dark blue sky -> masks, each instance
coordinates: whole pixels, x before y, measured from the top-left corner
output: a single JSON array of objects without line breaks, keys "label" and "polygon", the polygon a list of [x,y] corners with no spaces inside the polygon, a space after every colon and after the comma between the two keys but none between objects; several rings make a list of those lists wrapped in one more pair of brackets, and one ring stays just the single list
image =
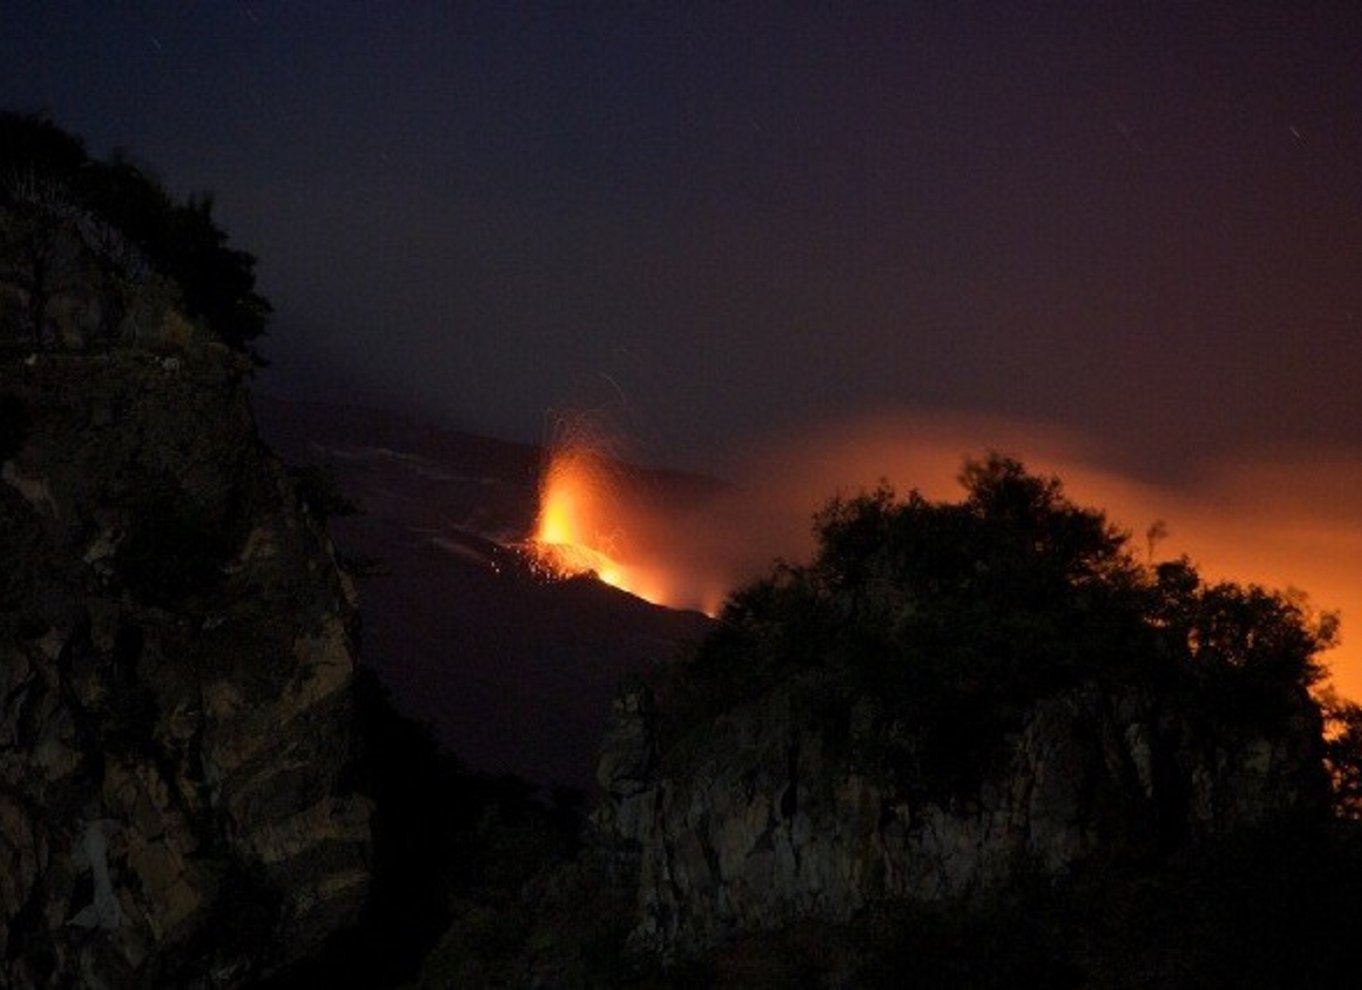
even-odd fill
[{"label": "dark blue sky", "polygon": [[734,437],[885,407],[991,413],[1054,422],[1081,431],[1126,468],[1170,470],[1260,444],[1357,447],[1362,390],[1362,3],[1145,2],[820,4],[37,2],[0,1],[0,104],[47,111],[101,154],[122,145],[181,191],[210,188],[236,245],[254,252],[277,318],[262,350],[276,363],[261,384],[281,394],[349,394],[435,409],[457,426],[536,440],[550,408],[608,404],[646,459],[703,467]]}]

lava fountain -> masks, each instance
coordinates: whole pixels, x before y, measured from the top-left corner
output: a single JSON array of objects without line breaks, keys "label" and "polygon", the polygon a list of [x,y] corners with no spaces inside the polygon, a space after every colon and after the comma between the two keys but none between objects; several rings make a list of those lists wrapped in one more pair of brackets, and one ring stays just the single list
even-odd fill
[{"label": "lava fountain", "polygon": [[549,577],[563,579],[574,576],[592,574],[607,584],[638,594],[630,585],[625,567],[613,558],[621,533],[609,523],[611,504],[614,500],[611,468],[605,459],[590,448],[570,443],[553,450],[540,482],[538,515],[528,549],[537,568]]},{"label": "lava fountain", "polygon": [[539,483],[539,503],[532,536],[519,547],[535,571],[550,581],[588,575],[655,605],[713,615],[729,586],[697,578],[695,561],[680,551],[694,544],[690,514],[674,504],[666,506],[665,485],[646,469],[633,468],[616,456],[595,418],[581,414],[559,421],[556,440],[549,449]]}]

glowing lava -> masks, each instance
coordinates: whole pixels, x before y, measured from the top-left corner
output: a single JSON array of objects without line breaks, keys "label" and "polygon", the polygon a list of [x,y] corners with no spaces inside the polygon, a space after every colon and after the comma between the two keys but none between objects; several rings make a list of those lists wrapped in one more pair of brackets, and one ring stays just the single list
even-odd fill
[{"label": "glowing lava", "polygon": [[540,506],[534,533],[528,548],[537,567],[550,577],[559,578],[593,574],[603,582],[649,600],[654,600],[630,580],[627,568],[614,558],[621,533],[611,522],[614,494],[610,465],[603,458],[588,448],[570,445],[554,450],[540,483]]},{"label": "glowing lava", "polygon": [[691,530],[687,519],[673,512],[661,511],[649,499],[656,493],[644,470],[632,468],[610,453],[597,424],[584,416],[561,423],[558,442],[552,447],[539,484],[539,508],[532,537],[519,546],[535,570],[547,578],[558,580],[589,575],[653,604],[681,610],[698,610],[713,616],[728,587],[695,579],[694,568],[676,564],[676,548],[689,545]]}]

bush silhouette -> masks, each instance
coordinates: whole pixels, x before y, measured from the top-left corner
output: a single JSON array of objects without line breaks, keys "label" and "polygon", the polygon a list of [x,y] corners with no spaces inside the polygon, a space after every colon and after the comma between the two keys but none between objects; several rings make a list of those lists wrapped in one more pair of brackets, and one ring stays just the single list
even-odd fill
[{"label": "bush silhouette", "polygon": [[97,284],[105,301],[106,322],[116,324],[126,300],[126,283],[137,284],[151,270],[176,284],[186,315],[205,324],[218,339],[237,350],[250,353],[250,343],[263,334],[272,308],[255,287],[254,256],[228,246],[228,236],[213,218],[213,196],[199,192],[178,203],[155,176],[117,152],[106,161],[90,157],[81,141],[40,116],[0,112],[0,233],[0,285],[23,291],[30,302],[26,330],[41,344],[46,301],[56,290],[54,265],[70,262],[73,240],[87,257],[80,276]]},{"label": "bush silhouette", "polygon": [[1030,475],[1018,461],[995,455],[966,463],[960,478],[966,496],[959,502],[931,502],[914,491],[901,500],[885,485],[870,493],[829,502],[815,517],[816,553],[806,566],[779,565],[772,575],[732,595],[720,615],[720,626],[680,674],[675,689],[682,705],[673,734],[803,671],[819,670],[845,692],[842,701],[823,701],[818,711],[835,714],[849,698],[872,700],[883,723],[902,727],[883,740],[879,756],[908,786],[938,795],[967,792],[976,784],[1037,700],[1090,679],[1132,681],[1195,696],[1208,719],[1270,726],[1290,701],[1322,675],[1316,655],[1335,641],[1334,617],[1314,615],[1303,598],[1227,583],[1206,584],[1186,558],[1153,566],[1136,561],[1128,537],[1100,512],[1072,504],[1058,479]]}]

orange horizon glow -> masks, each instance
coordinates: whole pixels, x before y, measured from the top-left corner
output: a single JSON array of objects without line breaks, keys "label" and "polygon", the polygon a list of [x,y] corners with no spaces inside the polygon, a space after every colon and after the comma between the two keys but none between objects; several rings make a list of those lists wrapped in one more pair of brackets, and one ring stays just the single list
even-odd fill
[{"label": "orange horizon glow", "polygon": [[554,578],[594,573],[603,581],[655,604],[716,614],[729,593],[770,572],[774,560],[804,561],[814,549],[811,515],[831,497],[871,490],[884,478],[903,496],[913,489],[934,500],[957,500],[963,494],[956,481],[964,460],[993,450],[1019,458],[1031,472],[1057,475],[1074,503],[1103,510],[1111,521],[1132,534],[1131,551],[1146,554],[1145,532],[1156,520],[1166,523],[1167,533],[1154,548],[1154,561],[1188,555],[1205,579],[1259,584],[1272,590],[1302,589],[1317,610],[1342,613],[1342,643],[1321,657],[1340,696],[1362,700],[1362,637],[1352,638],[1362,612],[1362,455],[1349,451],[1255,451],[1207,461],[1199,475],[1175,485],[1144,482],[1113,469],[1083,438],[1044,425],[971,416],[893,411],[832,422],[785,437],[765,437],[734,449],[729,474],[742,482],[689,506],[658,505],[620,464],[589,444],[571,443],[555,448],[540,483],[540,507],[530,548],[537,567]]}]

